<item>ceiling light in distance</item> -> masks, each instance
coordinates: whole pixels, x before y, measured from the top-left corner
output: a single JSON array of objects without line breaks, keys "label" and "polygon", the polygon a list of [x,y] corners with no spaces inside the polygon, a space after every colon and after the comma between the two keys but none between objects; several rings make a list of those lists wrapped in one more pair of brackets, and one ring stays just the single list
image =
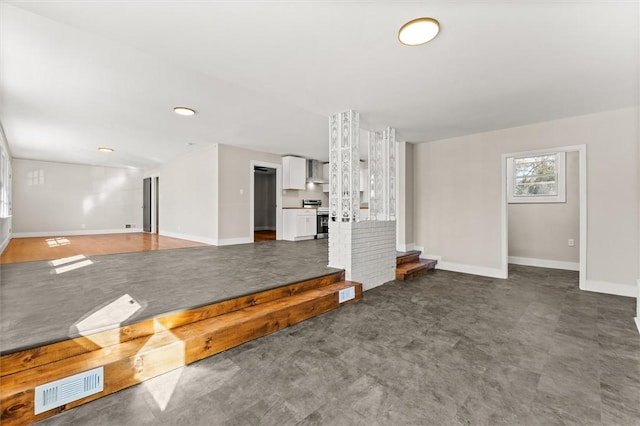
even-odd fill
[{"label": "ceiling light in distance", "polygon": [[187,107],[174,107],[174,109],[173,109],[176,114],[186,116],[191,116],[195,114],[195,110],[192,109]]},{"label": "ceiling light in distance", "polygon": [[110,153],[114,151],[114,149],[112,148],[104,147],[100,147],[97,149],[101,152],[103,152]]},{"label": "ceiling light in distance", "polygon": [[422,17],[408,22],[401,27],[398,33],[398,39],[403,45],[414,46],[424,44],[435,38],[439,32],[440,28],[440,23],[435,19],[426,17]]}]

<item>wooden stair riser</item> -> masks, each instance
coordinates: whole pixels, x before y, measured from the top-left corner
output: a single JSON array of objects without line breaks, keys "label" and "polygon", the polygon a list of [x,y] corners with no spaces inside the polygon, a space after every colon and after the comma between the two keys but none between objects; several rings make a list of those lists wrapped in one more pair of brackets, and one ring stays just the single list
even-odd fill
[{"label": "wooden stair riser", "polygon": [[396,258],[396,265],[398,266],[407,263],[415,262],[419,261],[419,257],[420,253],[414,253],[412,254],[411,254],[399,257]]},{"label": "wooden stair riser", "polygon": [[91,336],[75,338],[31,349],[23,350],[0,357],[0,377],[61,360],[67,358],[125,342],[142,337],[152,335],[160,329],[170,329],[187,324],[222,315],[244,308],[257,305],[325,286],[344,280],[344,270],[335,273],[237,298],[232,299],[197,308],[169,314],[160,317],[113,329],[93,334]]},{"label": "wooden stair riser", "polygon": [[[339,307],[338,298],[339,290],[355,286],[355,298],[345,304],[358,300],[362,297],[362,285],[357,283],[345,282],[309,291],[287,299],[273,301],[256,307],[243,309],[215,318],[211,318],[112,346],[3,377],[0,407],[2,425],[19,425],[31,423],[123,389],[252,340],[269,334]],[[34,387],[94,368],[104,366],[104,388],[102,392],[34,416]]]},{"label": "wooden stair riser", "polygon": [[416,276],[429,271],[435,268],[437,261],[426,259],[419,259],[418,261],[407,263],[406,262],[401,264],[396,267],[396,280],[405,280],[410,279]]}]

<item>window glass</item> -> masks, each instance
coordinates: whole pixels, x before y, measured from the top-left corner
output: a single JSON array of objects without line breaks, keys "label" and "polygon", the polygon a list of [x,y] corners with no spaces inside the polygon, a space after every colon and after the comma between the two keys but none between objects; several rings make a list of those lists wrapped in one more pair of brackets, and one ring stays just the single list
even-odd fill
[{"label": "window glass", "polygon": [[509,203],[557,203],[566,201],[565,174],[565,152],[553,152],[517,157],[511,157],[507,159],[507,191]]}]

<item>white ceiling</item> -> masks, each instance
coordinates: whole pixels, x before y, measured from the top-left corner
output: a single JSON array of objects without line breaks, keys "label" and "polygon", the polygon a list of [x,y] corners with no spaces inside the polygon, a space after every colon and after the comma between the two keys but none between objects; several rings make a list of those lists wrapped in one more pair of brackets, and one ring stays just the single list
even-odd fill
[{"label": "white ceiling", "polygon": [[[2,1],[0,7],[0,116],[14,157],[80,163],[149,168],[205,144],[222,143],[281,154],[291,153],[324,160],[328,157],[327,115],[349,109],[359,110],[363,129],[396,128],[399,141],[423,142],[630,106],[639,104],[639,1],[426,1],[141,1]],[[405,21],[422,16],[436,17],[442,24],[442,32],[433,42],[417,47],[405,47],[396,41],[397,30]],[[171,109],[178,104],[194,107],[199,113],[191,118],[176,116]],[[117,149],[112,155],[97,152],[99,145]]]}]

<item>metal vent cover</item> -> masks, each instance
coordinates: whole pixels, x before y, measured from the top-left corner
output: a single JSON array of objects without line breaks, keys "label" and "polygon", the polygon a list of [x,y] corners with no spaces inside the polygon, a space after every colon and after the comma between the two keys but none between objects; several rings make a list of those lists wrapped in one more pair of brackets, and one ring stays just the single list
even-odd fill
[{"label": "metal vent cover", "polygon": [[69,403],[103,391],[104,387],[104,367],[94,369],[52,382],[35,387],[35,400],[34,407],[35,415],[61,406]]}]

